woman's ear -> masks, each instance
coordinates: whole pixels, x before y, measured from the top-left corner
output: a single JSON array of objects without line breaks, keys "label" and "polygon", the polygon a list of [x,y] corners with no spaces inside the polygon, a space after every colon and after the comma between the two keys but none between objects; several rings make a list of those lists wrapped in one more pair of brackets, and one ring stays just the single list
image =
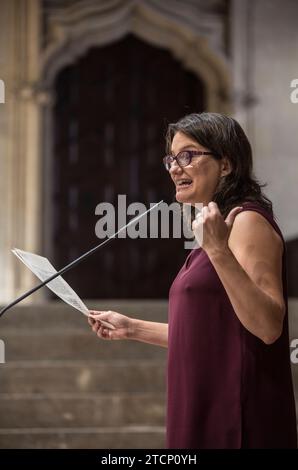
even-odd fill
[{"label": "woman's ear", "polygon": [[226,176],[231,173],[232,169],[231,163],[229,159],[227,157],[223,157],[221,161],[221,177]]}]

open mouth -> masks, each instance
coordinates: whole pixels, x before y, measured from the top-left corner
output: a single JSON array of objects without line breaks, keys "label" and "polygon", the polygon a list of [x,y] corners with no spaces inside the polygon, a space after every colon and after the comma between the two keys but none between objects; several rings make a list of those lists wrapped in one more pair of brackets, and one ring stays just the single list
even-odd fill
[{"label": "open mouth", "polygon": [[179,190],[187,188],[192,185],[192,180],[190,179],[183,179],[176,181],[176,189]]}]

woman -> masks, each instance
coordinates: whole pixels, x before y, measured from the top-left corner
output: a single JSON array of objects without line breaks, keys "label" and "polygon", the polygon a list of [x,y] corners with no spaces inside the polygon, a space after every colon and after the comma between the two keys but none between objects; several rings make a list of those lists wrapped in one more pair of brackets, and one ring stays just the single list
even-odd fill
[{"label": "woman", "polygon": [[[114,312],[90,312],[95,316],[88,321],[98,336],[105,339],[132,339],[168,347],[168,375],[167,444],[170,448],[295,448],[297,442],[295,408],[289,357],[285,249],[283,237],[274,219],[270,201],[265,197],[252,172],[252,152],[247,137],[238,123],[230,117],[214,113],[190,114],[169,127],[167,134],[167,149],[169,153],[164,162],[175,185],[177,201],[190,204],[203,203],[202,215],[193,222],[193,230],[198,239],[201,223],[203,227],[203,241],[200,248],[191,251],[171,287],[169,295],[169,325],[133,319]],[[114,327],[113,331],[101,324],[101,320],[110,322]]]}]

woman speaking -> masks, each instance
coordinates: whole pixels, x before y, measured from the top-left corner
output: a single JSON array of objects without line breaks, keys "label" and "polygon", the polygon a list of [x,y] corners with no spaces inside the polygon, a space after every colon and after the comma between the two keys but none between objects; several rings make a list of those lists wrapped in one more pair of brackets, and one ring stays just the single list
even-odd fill
[{"label": "woman speaking", "polygon": [[[262,193],[261,187],[253,175],[251,146],[241,126],[230,117],[214,113],[190,114],[167,128],[167,154],[163,161],[176,189],[176,201],[189,204],[203,203],[202,213],[193,222],[192,228],[197,239],[203,227],[203,240],[200,247],[191,251],[170,288],[168,325],[131,318],[112,311],[91,311],[90,324],[100,338],[108,340],[131,339],[168,347],[167,382],[167,448],[220,448],[297,448],[295,405],[290,367],[287,307],[286,265],[285,245],[282,234],[274,218],[271,201]],[[114,325],[113,331],[100,323],[102,319]]]}]

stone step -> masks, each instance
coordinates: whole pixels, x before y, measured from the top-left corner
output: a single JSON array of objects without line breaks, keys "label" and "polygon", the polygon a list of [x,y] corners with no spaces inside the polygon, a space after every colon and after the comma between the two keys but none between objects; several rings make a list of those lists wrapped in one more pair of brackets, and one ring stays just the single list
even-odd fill
[{"label": "stone step", "polygon": [[[105,341],[98,338],[91,330],[84,315],[60,301],[37,305],[24,305],[16,307],[1,318],[0,338],[5,341],[6,363],[0,365],[1,378],[0,385],[0,448],[163,448],[165,440],[165,366],[167,349],[134,341]],[[167,322],[167,301],[99,301],[85,302],[91,309],[114,310],[133,317],[162,322]]]},{"label": "stone step", "polygon": [[[61,302],[52,302],[39,305],[25,305],[14,308],[1,319],[0,338],[6,342],[6,364],[0,365],[1,378],[0,385],[0,448],[100,448],[104,449],[127,448],[163,448],[165,444],[165,366],[167,349],[133,341],[103,341],[94,335],[82,314]],[[163,322],[167,322],[167,301],[93,301],[85,302],[91,309],[114,310],[134,317]],[[298,299],[289,299],[290,338],[298,338]],[[298,365],[291,366],[298,391],[297,373]]]},{"label": "stone step", "polygon": [[[18,305],[5,313],[1,319],[1,334],[6,328],[10,329],[14,328],[21,329],[25,329],[52,328],[56,329],[60,328],[65,329],[84,328],[86,324],[86,318],[82,313],[61,301],[54,301],[38,304],[32,304]],[[161,300],[146,300],[142,301],[134,300],[113,301],[103,300],[102,302],[98,300],[89,300],[85,302],[88,308],[100,310],[113,310],[129,316],[154,321],[167,322],[167,311],[168,305],[167,301]]]},{"label": "stone step", "polygon": [[10,428],[87,427],[111,427],[135,425],[163,426],[165,421],[165,395],[161,393],[109,393],[103,394],[95,393],[85,394],[65,393],[35,394],[13,393],[15,394],[0,394],[0,428]]},{"label": "stone step", "polygon": [[131,360],[108,361],[104,361],[32,361],[14,362],[10,361],[5,364],[1,365],[0,393],[13,393],[19,389],[24,393],[40,393],[91,392],[101,393],[110,392],[165,392],[165,362],[156,360]]},{"label": "stone step", "polygon": [[161,449],[165,447],[165,429],[161,426],[128,426],[120,427],[99,428],[32,428],[16,429],[12,428],[6,429],[0,429],[0,448],[5,449]]},{"label": "stone step", "polygon": [[67,329],[63,330],[46,329],[44,330],[24,330],[22,331],[12,330],[1,331],[1,338],[5,344],[5,359],[7,363],[14,361],[37,360],[95,360],[99,359],[107,361],[125,359],[165,359],[166,355],[167,349],[161,347],[135,341],[128,340],[116,341],[103,340],[97,337],[86,324],[85,332]]},{"label": "stone step", "polygon": [[[6,330],[10,331],[15,329],[19,330],[52,329],[62,329],[66,332],[76,329],[80,330],[85,329],[86,323],[86,317],[78,311],[62,302],[53,301],[37,305],[20,305],[13,308],[5,314],[0,320],[1,324],[1,339]],[[105,310],[114,310],[132,317],[139,318],[150,321],[154,321],[167,322],[167,314],[168,302],[163,300],[125,301],[112,301],[103,300],[101,303],[98,299],[93,301],[87,300],[86,304],[89,308]],[[298,338],[298,299],[289,298],[289,316],[290,338]]]}]

